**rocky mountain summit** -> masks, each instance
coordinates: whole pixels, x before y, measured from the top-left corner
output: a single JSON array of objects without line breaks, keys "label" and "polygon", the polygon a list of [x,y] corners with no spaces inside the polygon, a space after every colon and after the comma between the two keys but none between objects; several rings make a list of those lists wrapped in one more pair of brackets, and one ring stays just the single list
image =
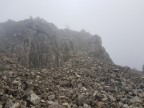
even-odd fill
[{"label": "rocky mountain summit", "polygon": [[34,19],[30,18],[32,19],[28,19],[21,21],[17,22],[10,20],[5,23],[1,23],[0,26],[0,51],[7,55],[8,57],[13,58],[22,65],[27,67],[30,68],[52,68],[61,66],[68,58],[74,54],[79,52],[80,51],[84,51],[89,54],[98,58],[104,59],[105,61],[112,62],[112,61],[109,57],[109,56],[105,50],[102,46],[101,38],[99,36],[95,35],[94,36],[84,30],[80,32],[74,31],[67,29],[59,29],[53,24],[47,22],[43,19],[39,18]]},{"label": "rocky mountain summit", "polygon": [[42,19],[39,18],[35,19],[28,19],[23,21],[15,22],[11,20],[5,23],[0,23],[0,108],[144,108],[144,79],[143,74],[129,68],[120,66],[114,64],[105,50],[102,46],[102,43],[100,37],[96,35],[92,35],[84,31],[78,32],[67,29],[57,29],[57,27],[52,24],[47,22]]}]

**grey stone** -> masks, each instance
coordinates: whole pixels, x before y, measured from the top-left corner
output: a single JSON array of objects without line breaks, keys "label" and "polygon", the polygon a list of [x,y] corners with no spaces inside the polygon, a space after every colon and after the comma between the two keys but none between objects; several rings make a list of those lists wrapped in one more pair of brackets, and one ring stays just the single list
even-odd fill
[{"label": "grey stone", "polygon": [[124,103],[123,108],[129,108],[129,107],[126,103],[125,105]]},{"label": "grey stone", "polygon": [[54,94],[49,96],[48,95],[48,100],[52,101],[53,100],[55,99],[55,95]]},{"label": "grey stone", "polygon": [[13,101],[9,99],[6,103],[6,104],[4,108],[9,108],[13,106],[15,104],[12,102]]},{"label": "grey stone", "polygon": [[57,102],[51,101],[47,101],[49,105],[57,105],[59,103]]},{"label": "grey stone", "polygon": [[86,98],[83,94],[79,94],[78,97],[78,105],[80,106],[84,104],[86,100]]},{"label": "grey stone", "polygon": [[91,108],[91,106],[85,103],[84,103],[83,107],[86,108]]},{"label": "grey stone", "polygon": [[27,100],[28,100],[35,105],[36,104],[40,102],[40,98],[41,97],[37,96],[31,89],[30,94],[27,98]]},{"label": "grey stone", "polygon": [[116,98],[111,95],[108,95],[110,99],[110,100],[115,101],[116,101]]},{"label": "grey stone", "polygon": [[57,104],[59,105],[51,105],[47,108],[66,108],[64,106]]},{"label": "grey stone", "polygon": [[40,100],[40,102],[45,103],[45,100],[41,99],[43,100]]},{"label": "grey stone", "polygon": [[141,102],[140,98],[138,96],[134,96],[136,97],[131,98],[131,102],[136,103],[134,102],[138,103],[136,102]]}]

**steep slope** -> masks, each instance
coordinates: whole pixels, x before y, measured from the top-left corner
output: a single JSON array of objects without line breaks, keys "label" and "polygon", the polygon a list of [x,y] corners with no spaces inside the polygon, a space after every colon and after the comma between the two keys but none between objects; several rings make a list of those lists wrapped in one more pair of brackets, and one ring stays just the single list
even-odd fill
[{"label": "steep slope", "polygon": [[143,84],[144,79],[141,75],[126,67],[117,66],[113,64],[105,63],[100,60],[91,58],[90,56],[82,52],[82,53],[77,54],[64,63],[64,65],[58,68],[52,69],[47,69],[31,70],[19,67],[17,67],[17,70],[13,69],[14,70],[5,70],[1,76],[0,74],[0,107],[7,108],[33,108],[31,107],[40,108],[143,108],[144,106],[144,82]]},{"label": "steep slope", "polygon": [[0,23],[0,108],[144,108],[144,79],[143,74],[139,73],[135,70],[125,67],[118,66],[114,64],[105,50],[102,45],[102,42],[100,37],[96,35],[92,35],[83,30],[79,32],[67,29],[59,29],[54,25],[45,21],[45,20],[38,18],[34,19],[29,19],[17,22],[11,20],[5,23]]},{"label": "steep slope", "polygon": [[45,21],[45,20],[38,18],[34,19],[30,18],[32,19],[28,19],[21,21],[17,22],[10,20],[5,23],[1,23],[0,26],[0,51],[9,57],[13,58],[22,65],[31,68],[44,68],[44,67],[48,68],[52,68],[61,66],[64,62],[68,60],[68,58],[74,54],[74,53],[78,53],[82,51],[84,51],[94,57],[98,59],[102,59],[105,61],[112,63],[112,61],[109,57],[109,56],[105,50],[102,46],[102,44],[101,40],[99,36],[95,35],[94,36],[88,33],[83,30],[80,32],[74,31],[67,29],[60,30],[54,25]]}]

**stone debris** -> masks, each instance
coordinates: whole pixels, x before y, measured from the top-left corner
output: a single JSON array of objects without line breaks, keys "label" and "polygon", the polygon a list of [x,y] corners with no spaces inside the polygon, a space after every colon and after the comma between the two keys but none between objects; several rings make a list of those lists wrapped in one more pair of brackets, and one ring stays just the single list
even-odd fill
[{"label": "stone debris", "polygon": [[62,105],[66,107],[66,108],[70,108],[72,107],[68,104],[70,103],[63,103]]},{"label": "stone debris", "polygon": [[[28,100],[31,104],[35,105],[40,102],[40,98],[41,97],[37,96],[31,89],[30,94],[27,98],[27,102]],[[41,100],[42,103],[44,100]]]},{"label": "stone debris", "polygon": [[48,101],[46,102],[50,105],[57,105],[58,103],[59,102]]},{"label": "stone debris", "polygon": [[140,103],[141,102],[138,96],[134,96],[136,97],[131,98],[131,102],[134,103],[138,103],[136,102]]},{"label": "stone debris", "polygon": [[90,106],[85,103],[84,102],[83,108],[91,108],[91,106]]},{"label": "stone debris", "polygon": [[[90,60],[92,58],[85,54],[79,54],[72,57],[67,61],[66,61],[64,65],[58,68],[50,69],[28,69],[18,64],[11,62],[10,67],[12,67],[11,69],[7,69],[1,72],[0,76],[0,108],[144,108],[144,85],[142,77],[144,75],[141,73],[135,72],[129,68],[119,66],[96,59]],[[11,66],[15,64],[18,66],[16,68]],[[1,62],[4,63],[6,62]]]},{"label": "stone debris", "polygon": [[57,104],[59,105],[51,105],[47,108],[66,108],[64,106]]},{"label": "stone debris", "polygon": [[48,95],[48,100],[50,100],[50,101],[55,99],[55,95],[50,95],[49,97]]}]

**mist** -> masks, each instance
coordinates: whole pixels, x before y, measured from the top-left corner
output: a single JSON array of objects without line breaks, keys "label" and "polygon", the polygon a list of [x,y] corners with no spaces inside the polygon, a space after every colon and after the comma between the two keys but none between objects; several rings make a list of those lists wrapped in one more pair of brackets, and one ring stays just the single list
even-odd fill
[{"label": "mist", "polygon": [[60,28],[65,28],[67,25],[71,29],[79,31],[83,29],[93,34],[97,34],[102,37],[103,45],[109,54],[112,59],[116,64],[124,66],[130,66],[131,68],[135,68],[141,70],[142,66],[144,63],[144,52],[143,48],[144,44],[144,7],[144,0],[40,0],[10,0],[1,0],[0,7],[0,22],[4,22],[9,19],[16,20],[16,21],[28,18],[31,16],[36,17],[38,16],[48,21],[53,23]]}]

